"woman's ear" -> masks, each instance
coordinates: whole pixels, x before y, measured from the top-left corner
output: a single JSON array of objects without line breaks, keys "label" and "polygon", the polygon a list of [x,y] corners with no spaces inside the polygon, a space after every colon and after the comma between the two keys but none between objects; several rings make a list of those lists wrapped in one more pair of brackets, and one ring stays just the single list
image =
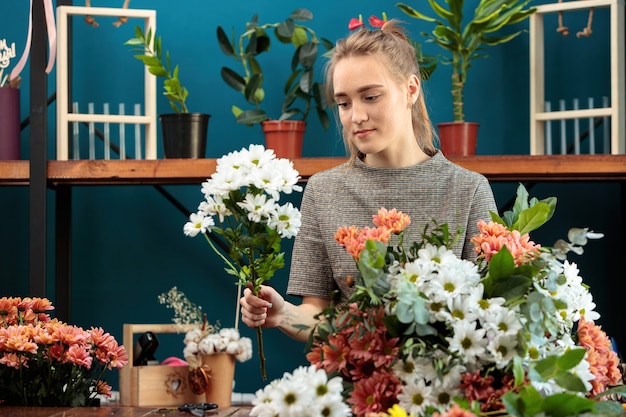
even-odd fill
[{"label": "woman's ear", "polygon": [[420,83],[419,78],[415,75],[411,75],[411,76],[408,81],[409,104],[411,105],[415,104],[419,97],[420,91]]}]

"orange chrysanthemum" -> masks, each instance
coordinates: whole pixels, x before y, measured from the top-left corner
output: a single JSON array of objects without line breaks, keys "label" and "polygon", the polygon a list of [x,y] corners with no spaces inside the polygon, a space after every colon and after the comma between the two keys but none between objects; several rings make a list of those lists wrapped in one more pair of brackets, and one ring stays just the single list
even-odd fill
[{"label": "orange chrysanthemum", "polygon": [[611,343],[605,332],[591,321],[588,321],[582,316],[578,323],[578,328],[577,332],[580,346],[584,347],[587,351],[587,360],[590,365],[590,372],[596,377],[591,382],[592,386],[592,390],[590,394],[593,396],[603,392],[609,385],[617,385],[621,380],[622,376],[619,367],[619,361],[617,355],[612,349]]},{"label": "orange chrysanthemum", "polygon": [[399,234],[403,230],[411,223],[410,216],[399,211],[395,209],[389,210],[383,207],[378,212],[378,213],[372,216],[374,225],[389,230],[390,233]]}]

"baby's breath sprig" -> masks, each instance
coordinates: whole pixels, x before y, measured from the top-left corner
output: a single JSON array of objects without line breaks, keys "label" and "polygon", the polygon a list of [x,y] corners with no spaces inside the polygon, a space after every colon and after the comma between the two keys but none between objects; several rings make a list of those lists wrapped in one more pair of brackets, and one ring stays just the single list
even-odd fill
[{"label": "baby's breath sprig", "polygon": [[179,325],[195,325],[212,333],[217,331],[219,327],[207,323],[206,314],[202,312],[202,307],[197,305],[189,300],[184,293],[174,286],[168,292],[160,294],[158,297],[160,304],[165,304],[167,308],[173,309],[174,313],[173,322]]}]

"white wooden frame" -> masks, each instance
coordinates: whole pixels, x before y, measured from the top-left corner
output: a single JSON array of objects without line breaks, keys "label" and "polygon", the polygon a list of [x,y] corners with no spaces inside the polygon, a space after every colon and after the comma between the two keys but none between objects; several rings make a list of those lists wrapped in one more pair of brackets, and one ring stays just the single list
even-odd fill
[{"label": "white wooden frame", "polygon": [[[110,16],[125,16],[135,18],[144,18],[144,30],[146,34],[149,29],[156,34],[156,10],[150,10],[72,6],[58,6],[57,11],[57,137],[57,160],[68,160],[69,122],[80,122],[140,124],[145,125],[145,159],[156,159],[156,137],[157,133],[156,116],[156,77],[149,73],[148,68],[144,66],[144,115],[115,115],[70,113],[68,87],[70,82],[68,73],[68,69],[71,64],[68,60],[68,17],[73,15]],[[143,65],[137,60],[137,65]]]},{"label": "white wooden frame", "polygon": [[[611,123],[611,154],[626,154],[625,112],[626,108],[625,75],[625,42],[624,27],[625,21],[624,0],[580,0],[535,6],[537,11],[529,17],[530,39],[530,112],[531,121],[530,132],[530,155],[543,155],[545,151],[545,122],[554,120],[588,118],[609,116]],[[611,107],[601,108],[544,112],[545,103],[544,14],[603,7],[610,7],[610,47]]]}]

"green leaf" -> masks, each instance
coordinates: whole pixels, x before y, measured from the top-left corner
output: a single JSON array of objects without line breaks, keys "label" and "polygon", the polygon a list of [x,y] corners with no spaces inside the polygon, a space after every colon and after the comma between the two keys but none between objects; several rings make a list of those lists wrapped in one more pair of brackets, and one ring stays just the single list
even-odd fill
[{"label": "green leaf", "polygon": [[555,417],[563,417],[574,416],[593,410],[595,403],[592,399],[583,398],[573,394],[562,393],[560,394],[556,394],[549,396],[544,399],[542,408],[546,414]]},{"label": "green leaf", "polygon": [[557,357],[552,355],[538,361],[534,363],[529,372],[529,376],[532,380],[543,381],[548,380],[556,374],[557,370]]},{"label": "green leaf", "polygon": [[436,19],[432,18],[421,13],[412,7],[406,4],[402,3],[397,3],[396,6],[400,8],[404,13],[411,17],[423,20],[430,22],[436,22]]},{"label": "green leaf", "polygon": [[581,362],[585,355],[586,351],[584,348],[579,348],[575,349],[569,349],[558,358],[557,363],[559,369],[564,370],[568,370],[573,368]]},{"label": "green leaf", "polygon": [[263,110],[257,109],[252,110],[244,111],[236,118],[237,123],[243,124],[251,126],[251,125],[256,124],[269,119],[267,115]]},{"label": "green leaf", "polygon": [[223,53],[229,56],[234,56],[235,52],[234,45],[230,41],[224,30],[223,30],[221,26],[217,26],[217,33],[218,43]]},{"label": "green leaf", "polygon": [[568,372],[561,372],[554,376],[554,380],[558,385],[565,389],[569,391],[585,393],[588,392],[582,380],[577,376]]},{"label": "green leaf", "polygon": [[512,230],[518,230],[521,236],[523,235],[537,229],[547,222],[550,211],[550,207],[544,203],[540,202],[531,207],[530,207],[520,212],[517,221],[509,228]]},{"label": "green leaf", "polygon": [[222,78],[226,83],[228,85],[234,89],[238,91],[243,92],[245,88],[246,84],[245,79],[231,69],[223,66],[220,72]]},{"label": "green leaf", "polygon": [[298,21],[309,21],[313,19],[313,13],[307,9],[303,8],[299,8],[295,10],[290,14],[289,18]]}]

